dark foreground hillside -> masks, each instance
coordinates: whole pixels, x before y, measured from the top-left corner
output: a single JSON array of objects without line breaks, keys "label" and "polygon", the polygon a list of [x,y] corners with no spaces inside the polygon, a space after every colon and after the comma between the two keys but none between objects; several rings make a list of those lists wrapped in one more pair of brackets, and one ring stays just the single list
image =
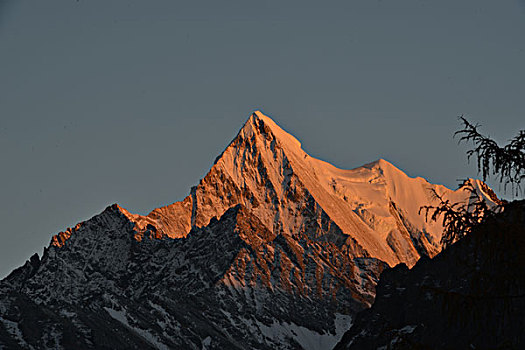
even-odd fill
[{"label": "dark foreground hillside", "polygon": [[525,201],[510,203],[503,212],[475,229],[472,234],[459,241],[433,259],[423,258],[410,270],[403,264],[383,272],[377,287],[377,297],[372,307],[359,313],[353,326],[334,349],[525,349]]}]

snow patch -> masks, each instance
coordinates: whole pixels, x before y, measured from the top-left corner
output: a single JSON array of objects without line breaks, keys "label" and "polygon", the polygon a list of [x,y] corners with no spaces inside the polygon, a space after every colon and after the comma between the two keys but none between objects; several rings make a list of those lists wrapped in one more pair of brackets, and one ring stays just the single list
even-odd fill
[{"label": "snow patch", "polygon": [[202,342],[202,350],[206,350],[209,349],[212,340],[210,336],[206,337]]},{"label": "snow patch", "polygon": [[413,325],[410,325],[406,326],[400,329],[399,332],[402,333],[406,334],[411,333],[414,331],[417,326]]},{"label": "snow patch", "polygon": [[35,349],[25,341],[22,334],[21,330],[19,328],[17,323],[0,317],[0,323],[1,321],[4,325],[6,329],[18,342],[22,347],[25,347],[31,350]]},{"label": "snow patch", "polygon": [[351,327],[352,320],[350,316],[341,314],[336,314],[335,322],[336,332],[335,334],[327,333],[321,334],[308,328],[291,323],[281,323],[274,321],[272,325],[267,326],[258,321],[255,322],[263,334],[263,335],[278,343],[286,343],[286,339],[292,338],[306,350],[329,349],[333,348],[338,342],[346,331]]},{"label": "snow patch", "polygon": [[103,308],[107,311],[110,316],[121,323],[128,328],[136,333],[148,342],[154,346],[158,349],[165,350],[170,349],[164,344],[155,336],[146,330],[133,326],[129,324],[126,311],[124,310],[121,311],[106,307]]}]

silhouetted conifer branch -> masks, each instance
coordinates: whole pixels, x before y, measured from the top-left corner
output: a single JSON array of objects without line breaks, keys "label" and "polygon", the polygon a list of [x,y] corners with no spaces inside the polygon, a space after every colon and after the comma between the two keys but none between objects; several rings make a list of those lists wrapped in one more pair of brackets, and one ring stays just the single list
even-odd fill
[{"label": "silhouetted conifer branch", "polygon": [[454,134],[460,136],[459,142],[466,142],[470,141],[474,144],[474,148],[466,152],[469,160],[472,156],[476,157],[478,172],[481,172],[484,181],[492,174],[499,178],[499,182],[503,183],[505,191],[507,185],[511,184],[513,193],[516,189],[515,195],[519,195],[521,181],[525,178],[525,130],[521,130],[507,145],[501,147],[493,140],[483,135],[478,132],[479,124],[474,125],[462,116],[459,117],[465,127]]},{"label": "silhouetted conifer branch", "polygon": [[420,208],[419,213],[425,212],[425,219],[435,221],[442,217],[442,224],[444,229],[441,241],[443,248],[446,248],[455,242],[471,232],[476,225],[480,224],[500,209],[489,207],[486,201],[479,195],[470,181],[465,180],[460,188],[471,193],[470,198],[468,203],[452,203],[447,199],[440,195],[433,189],[431,189],[432,194],[440,203],[436,206],[424,206]]},{"label": "silhouetted conifer branch", "polygon": [[[453,134],[460,136],[459,142],[470,142],[474,143],[474,148],[467,151],[468,160],[475,155],[478,171],[482,176],[485,182],[490,175],[496,176],[506,191],[506,185],[511,184],[513,193],[519,195],[521,182],[525,179],[525,130],[521,130],[506,146],[500,147],[497,142],[481,134],[478,130],[479,124],[472,124],[462,116],[459,116],[464,128]],[[433,196],[440,202],[437,206],[424,206],[420,208],[419,213],[424,212],[426,220],[437,221],[441,216],[444,229],[441,242],[444,249],[471,232],[474,227],[484,222],[495,213],[504,209],[506,202],[500,201],[486,185],[483,190],[496,204],[491,206],[479,195],[470,181],[466,181],[459,187],[472,193],[468,203],[452,203],[432,189]]]}]

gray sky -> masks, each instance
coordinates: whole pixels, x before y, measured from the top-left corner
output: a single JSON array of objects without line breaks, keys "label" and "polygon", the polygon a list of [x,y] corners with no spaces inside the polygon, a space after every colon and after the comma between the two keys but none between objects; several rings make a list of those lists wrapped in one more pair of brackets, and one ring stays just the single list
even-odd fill
[{"label": "gray sky", "polygon": [[505,141],[525,126],[525,0],[458,0],[246,1],[134,1],[80,0],[12,1],[0,0],[0,237],[0,277],[49,244],[51,235],[98,213],[115,201],[133,212],[146,213],[151,209],[182,199],[206,172],[254,109],[261,109],[300,140],[308,153],[343,168],[351,168],[384,157],[412,176],[423,176],[430,181],[456,187],[456,179],[477,176],[474,166],[466,164],[465,148],[451,138],[458,125],[457,116],[463,113],[499,141]]}]

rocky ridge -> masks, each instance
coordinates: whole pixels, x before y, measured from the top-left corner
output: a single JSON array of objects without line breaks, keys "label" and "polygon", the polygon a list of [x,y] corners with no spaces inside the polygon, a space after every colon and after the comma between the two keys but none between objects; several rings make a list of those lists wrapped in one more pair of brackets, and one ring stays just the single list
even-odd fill
[{"label": "rocky ridge", "polygon": [[[41,258],[36,255],[0,283],[0,345],[6,348],[113,348],[179,348],[183,349],[220,348],[299,349],[330,348],[350,326],[352,316],[373,302],[378,276],[385,267],[403,263],[412,266],[422,256],[434,256],[439,250],[440,224],[426,222],[417,212],[420,206],[434,203],[429,188],[455,201],[469,201],[469,193],[430,184],[422,178],[411,178],[383,159],[352,170],[342,170],[307,155],[298,141],[261,113],[255,112],[205,176],[183,201],[159,208],[144,216],[133,214],[117,205],[110,206],[102,213],[55,236]],[[480,197],[491,200],[481,182],[473,181]]]}]

